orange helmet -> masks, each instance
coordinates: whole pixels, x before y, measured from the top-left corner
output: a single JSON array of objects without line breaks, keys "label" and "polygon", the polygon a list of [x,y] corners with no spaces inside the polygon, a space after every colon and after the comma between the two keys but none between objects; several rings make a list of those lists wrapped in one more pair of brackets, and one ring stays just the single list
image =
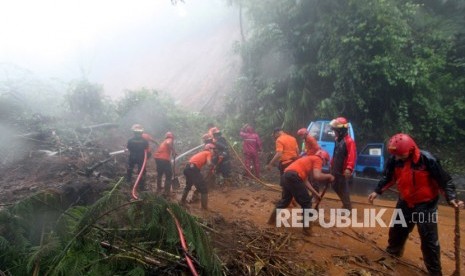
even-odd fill
[{"label": "orange helmet", "polygon": [[323,161],[323,165],[324,165],[330,161],[330,156],[328,152],[322,149],[319,149],[315,154],[315,155],[321,157]]},{"label": "orange helmet", "polygon": [[165,138],[174,138],[174,136],[172,132],[168,132],[165,134]]},{"label": "orange helmet", "polygon": [[332,128],[348,128],[348,120],[346,118],[342,117],[337,117],[339,118],[333,119],[330,123],[330,124]]},{"label": "orange helmet", "polygon": [[308,130],[306,128],[302,128],[297,131],[297,135],[300,136],[306,135],[308,134]]},{"label": "orange helmet", "polygon": [[415,142],[409,135],[401,133],[399,133],[391,137],[388,143],[388,150],[390,154],[395,155],[403,155],[412,153],[417,147],[416,143]]},{"label": "orange helmet", "polygon": [[143,126],[139,124],[134,124],[131,128],[132,131],[135,132],[143,132],[144,130]]},{"label": "orange helmet", "polygon": [[204,146],[204,150],[210,150],[215,148],[215,145],[210,143],[209,143]]}]

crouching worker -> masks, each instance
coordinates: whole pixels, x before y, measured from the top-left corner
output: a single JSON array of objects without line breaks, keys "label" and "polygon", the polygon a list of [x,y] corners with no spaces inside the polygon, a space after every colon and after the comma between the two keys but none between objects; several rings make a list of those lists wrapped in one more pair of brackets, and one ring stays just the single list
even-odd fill
[{"label": "crouching worker", "polygon": [[201,173],[201,170],[204,165],[210,166],[212,165],[211,158],[212,160],[213,149],[216,147],[212,144],[208,144],[204,146],[204,150],[196,154],[191,157],[183,172],[185,176],[186,180],[186,186],[183,193],[181,200],[181,205],[186,203],[187,196],[193,185],[195,185],[196,189],[200,192],[201,196],[201,206],[204,210],[208,208],[208,190],[207,185]]},{"label": "crouching worker", "polygon": [[[407,134],[400,133],[391,137],[387,145],[389,153],[392,155],[387,162],[383,174],[375,191],[369,195],[368,199],[371,204],[375,198],[392,185],[397,184],[399,195],[396,208],[402,215],[405,220],[401,223],[396,223],[390,226],[388,244],[386,251],[391,254],[400,257],[403,253],[405,244],[410,233],[416,224],[419,232],[424,263],[430,275],[442,275],[440,259],[440,249],[438,236],[437,217],[438,200],[440,191],[444,192],[447,202],[455,208],[463,207],[463,202],[456,198],[455,184],[450,176],[442,167],[437,159],[431,153],[419,149],[414,140]],[[402,217],[398,215],[397,219],[402,221]]]},{"label": "crouching worker", "polygon": [[[276,204],[276,208],[269,219],[268,224],[276,224],[277,210],[280,209],[287,208],[292,200],[293,197],[302,208],[304,213],[312,208],[312,200],[307,190],[308,189],[320,200],[320,196],[308,181],[310,173],[315,181],[325,181],[334,182],[334,176],[321,172],[323,165],[329,162],[330,156],[325,150],[320,150],[313,155],[305,156],[295,161],[284,170],[284,173],[281,178],[281,184],[283,191],[281,200]],[[303,225],[307,224],[304,220]]]},{"label": "crouching worker", "polygon": [[146,155],[149,147],[148,143],[142,136],[144,129],[141,125],[136,124],[131,127],[134,134],[133,138],[129,139],[127,144],[127,148],[129,152],[128,166],[127,171],[126,180],[129,185],[132,181],[132,175],[134,167],[137,165],[138,170],[137,171],[138,175],[143,168],[142,177],[140,181],[139,186],[142,191],[146,189],[145,184],[145,175],[146,171],[143,167],[144,160],[147,158]]}]

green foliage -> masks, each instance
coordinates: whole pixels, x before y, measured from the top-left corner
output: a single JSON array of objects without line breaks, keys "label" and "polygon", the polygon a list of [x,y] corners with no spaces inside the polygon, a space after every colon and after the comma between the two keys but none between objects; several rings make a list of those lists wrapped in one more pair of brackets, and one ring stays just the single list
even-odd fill
[{"label": "green foliage", "polygon": [[[200,273],[207,275],[220,275],[221,265],[212,248],[209,239],[196,220],[176,204],[170,203],[161,198],[145,195],[142,200],[131,202],[127,201],[119,186],[120,181],[92,206],[75,206],[64,210],[60,195],[54,192],[43,192],[26,199],[7,209],[0,211],[0,260],[2,271],[10,275],[32,275],[35,270],[40,275],[144,275],[149,272],[170,275],[181,273],[185,268],[178,265],[182,261],[183,253],[179,248],[179,239],[173,219],[166,209],[170,209],[181,223],[191,254],[197,258],[201,264]],[[149,262],[150,258],[161,261],[164,266],[155,266]],[[100,242],[110,244],[113,249],[105,249]]]},{"label": "green foliage", "polygon": [[103,87],[100,85],[90,83],[87,79],[82,79],[71,82],[69,86],[68,93],[66,96],[66,100],[72,114],[80,118],[85,122],[102,122],[104,112]]},{"label": "green foliage", "polygon": [[256,123],[269,133],[272,127],[279,125],[291,130],[307,125],[313,119],[346,116],[357,128],[358,141],[381,141],[394,133],[402,131],[414,134],[421,145],[428,146],[439,142],[446,146],[452,143],[463,143],[465,137],[463,131],[463,92],[465,88],[465,37],[463,29],[465,7],[462,1],[443,1],[357,0],[339,1],[333,0],[282,1],[268,0],[241,3],[250,20],[247,40],[234,46],[244,61],[242,74],[236,85],[236,96],[228,102],[228,109],[232,120]]}]

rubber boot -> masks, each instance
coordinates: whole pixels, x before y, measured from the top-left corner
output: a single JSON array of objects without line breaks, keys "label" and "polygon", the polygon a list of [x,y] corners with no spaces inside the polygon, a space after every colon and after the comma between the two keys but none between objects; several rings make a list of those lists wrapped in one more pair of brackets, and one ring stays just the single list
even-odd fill
[{"label": "rubber boot", "polygon": [[208,208],[208,195],[207,193],[203,193],[202,195],[201,193],[201,208],[205,210],[209,209]]},{"label": "rubber boot", "polygon": [[268,221],[267,224],[272,225],[276,225],[276,217],[277,213],[276,209],[274,209],[270,216]]},{"label": "rubber boot", "polygon": [[184,190],[182,195],[181,202],[182,205],[185,205],[186,203],[187,196],[189,192],[188,190]]}]

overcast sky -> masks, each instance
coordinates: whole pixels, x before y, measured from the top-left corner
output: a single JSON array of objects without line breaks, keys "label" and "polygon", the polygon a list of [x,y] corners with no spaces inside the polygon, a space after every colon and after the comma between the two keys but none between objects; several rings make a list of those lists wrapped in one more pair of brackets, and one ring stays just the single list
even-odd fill
[{"label": "overcast sky", "polygon": [[178,90],[186,89],[184,85],[198,90],[205,86],[205,78],[213,83],[218,72],[230,69],[231,43],[238,39],[239,29],[237,11],[232,7],[227,6],[224,0],[188,0],[173,6],[170,0],[54,0],[9,0],[0,2],[0,63],[11,63],[30,70],[44,78],[58,78],[66,80],[80,78],[83,74],[91,81],[103,84],[106,94],[120,97],[124,88],[135,89],[144,87],[161,89],[178,96],[182,94]]}]

